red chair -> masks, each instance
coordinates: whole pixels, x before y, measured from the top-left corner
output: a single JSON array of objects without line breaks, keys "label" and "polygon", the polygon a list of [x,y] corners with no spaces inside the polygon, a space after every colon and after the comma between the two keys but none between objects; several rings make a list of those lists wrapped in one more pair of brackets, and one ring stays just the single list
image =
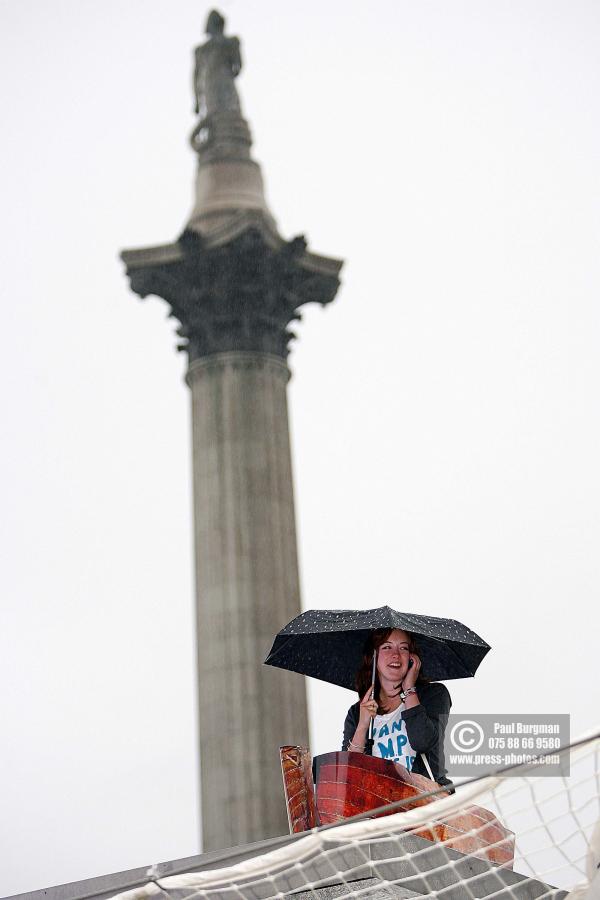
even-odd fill
[{"label": "red chair", "polygon": [[[440,791],[441,786],[427,778],[410,772],[399,764],[359,753],[339,752],[325,754],[315,758],[316,790],[313,780],[310,752],[304,748],[287,746],[280,749],[290,833],[306,831],[318,825],[331,824],[394,802],[400,802],[400,807],[377,815],[389,815],[399,811],[429,804],[440,797],[448,796],[447,792],[437,793],[436,797],[423,796],[432,791]],[[514,860],[514,834],[506,829],[491,812],[479,806],[470,805],[413,833],[430,841],[443,842],[449,848],[485,859],[497,865],[512,868]]]}]

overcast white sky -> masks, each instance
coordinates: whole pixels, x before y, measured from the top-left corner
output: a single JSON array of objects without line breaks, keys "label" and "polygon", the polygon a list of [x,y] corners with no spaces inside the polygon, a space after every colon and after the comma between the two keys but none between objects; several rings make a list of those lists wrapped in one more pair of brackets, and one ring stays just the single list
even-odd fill
[{"label": "overcast white sky", "polygon": [[[381,606],[459,618],[494,646],[474,680],[450,683],[455,712],[571,712],[574,735],[598,724],[599,470],[600,96],[600,6],[591,0],[390,0],[382,2],[221,2],[230,32],[242,37],[245,66],[238,83],[274,213],[286,238],[305,232],[312,250],[346,259],[338,301],[326,310],[307,309],[291,359],[290,401],[304,607]],[[172,322],[160,300],[141,302],[130,292],[117,257],[120,249],[170,241],[179,234],[190,211],[195,161],[186,141],[193,124],[190,73],[192,47],[201,41],[208,6],[189,0],[0,0],[2,111],[2,347],[0,352],[2,521],[0,894],[9,894],[191,854],[199,850],[193,648],[189,402]],[[313,752],[337,748],[350,693],[313,683],[310,689]]]}]

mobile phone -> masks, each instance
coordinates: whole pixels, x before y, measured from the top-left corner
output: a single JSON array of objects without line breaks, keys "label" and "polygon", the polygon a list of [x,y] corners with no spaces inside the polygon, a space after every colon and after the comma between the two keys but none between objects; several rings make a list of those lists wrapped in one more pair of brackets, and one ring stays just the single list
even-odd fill
[{"label": "mobile phone", "polygon": [[408,668],[410,669],[413,665],[413,661],[412,657],[409,661]]}]

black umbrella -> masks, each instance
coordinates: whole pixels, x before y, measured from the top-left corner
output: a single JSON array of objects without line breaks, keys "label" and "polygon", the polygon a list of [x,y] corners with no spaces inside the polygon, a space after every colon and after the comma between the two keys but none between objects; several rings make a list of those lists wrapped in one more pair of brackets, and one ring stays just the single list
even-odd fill
[{"label": "black umbrella", "polygon": [[355,691],[355,675],[361,664],[364,642],[372,630],[387,628],[409,631],[415,635],[421,654],[422,674],[432,680],[449,680],[473,676],[490,647],[484,640],[460,622],[451,619],[397,612],[386,605],[377,609],[356,611],[310,610],[295,618],[278,633],[265,663],[317,678]]}]

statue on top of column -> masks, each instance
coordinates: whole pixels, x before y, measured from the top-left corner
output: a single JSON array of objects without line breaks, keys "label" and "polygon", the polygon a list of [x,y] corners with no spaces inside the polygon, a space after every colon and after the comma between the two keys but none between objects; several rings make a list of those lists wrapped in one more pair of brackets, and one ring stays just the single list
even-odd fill
[{"label": "statue on top of column", "polygon": [[207,19],[206,32],[210,39],[195,49],[195,64],[193,81],[195,101],[195,112],[203,119],[217,112],[234,112],[241,113],[239,99],[234,80],[239,73],[242,65],[239,40],[235,37],[228,37],[224,35],[225,20],[219,12],[212,10]]}]

